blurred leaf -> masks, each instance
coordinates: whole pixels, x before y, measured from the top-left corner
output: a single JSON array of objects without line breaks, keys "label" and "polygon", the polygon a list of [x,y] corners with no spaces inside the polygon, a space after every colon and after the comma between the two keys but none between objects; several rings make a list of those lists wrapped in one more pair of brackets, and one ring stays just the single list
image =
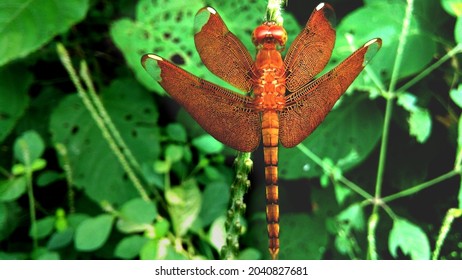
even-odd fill
[{"label": "blurred leaf", "polygon": [[15,202],[0,202],[0,241],[4,240],[9,237],[11,233],[15,231],[19,225],[21,220],[24,216],[23,209]]},{"label": "blurred leaf", "polygon": [[170,223],[169,221],[165,219],[162,219],[160,220],[154,224],[155,237],[157,238],[161,238],[166,236],[170,227]]},{"label": "blurred leaf", "polygon": [[208,134],[205,134],[200,136],[193,139],[192,141],[192,145],[196,147],[199,150],[206,154],[210,154],[217,153],[223,150],[224,146],[223,144]]},{"label": "blurred leaf", "polygon": [[[23,114],[29,102],[28,90],[33,80],[32,74],[28,71],[26,69],[25,65],[15,64],[0,67],[0,140],[0,144],[7,137],[16,124],[18,120]],[[6,37],[2,34],[0,37],[0,41]],[[5,52],[5,49],[1,50]]]},{"label": "blurred leaf", "polygon": [[462,1],[460,0],[441,0],[442,7],[443,7],[445,11],[452,15],[456,17],[458,17],[462,15]]},{"label": "blurred leaf", "polygon": [[37,220],[36,222],[32,227],[29,232],[29,236],[32,237],[35,232],[33,228],[36,224],[36,230],[37,235],[36,237],[37,239],[41,239],[50,235],[54,229],[55,221],[55,217],[45,217],[45,218]]},{"label": "blurred leaf", "polygon": [[171,144],[167,146],[165,150],[165,158],[171,162],[176,162],[181,160],[183,156],[183,152],[184,150],[182,146],[178,145]]},{"label": "blurred leaf", "polygon": [[40,187],[47,186],[51,184],[64,178],[65,176],[64,174],[51,170],[46,170],[48,171],[41,172],[37,179],[37,185]]},{"label": "blurred leaf", "polygon": [[[360,98],[348,97],[350,102],[344,101],[343,105],[329,113],[323,123],[305,140],[302,143],[310,149],[315,154],[323,158],[330,158],[333,162],[337,162],[350,154],[352,150],[356,151],[357,155],[354,160],[346,162],[342,167],[342,171],[345,172],[362,162],[376,146],[380,138],[382,131],[381,129],[383,120],[382,112],[378,110],[374,103]],[[287,149],[282,148],[280,151],[280,174],[281,178],[287,179],[310,178],[317,177],[324,173],[322,168],[312,161],[297,148]]]},{"label": "blurred leaf", "polygon": [[145,245],[148,240],[144,237],[137,235],[132,235],[134,236],[129,236],[122,239],[117,245],[115,249],[115,256],[124,259],[128,260],[129,259],[133,259],[139,255],[142,247]]},{"label": "blurred leaf", "polygon": [[461,109],[462,107],[462,84],[459,84],[457,89],[451,89],[450,92],[450,96],[454,103],[458,105]]},{"label": "blurred leaf", "polygon": [[36,50],[57,35],[66,31],[75,24],[84,18],[89,7],[89,0],[68,0],[64,1],[46,0],[3,0],[0,12],[0,31],[2,35],[0,38],[0,66],[14,59],[21,58]]},{"label": "blurred leaf", "polygon": [[[369,5],[357,9],[342,19],[337,29],[337,39],[332,58],[333,62],[337,63],[344,59],[356,49],[371,39],[378,37],[382,39],[383,43],[382,48],[370,63],[370,67],[376,74],[380,73],[385,80],[390,78],[393,67],[396,54],[396,50],[399,42],[406,6],[405,1],[370,1]],[[401,65],[399,74],[399,78],[418,73],[424,69],[431,61],[436,51],[436,44],[431,33],[424,29],[421,23],[423,19],[414,14],[411,20],[409,34],[406,39],[406,43],[403,54],[406,62]],[[354,46],[353,48],[347,40],[346,34],[351,34]],[[367,75],[362,75],[365,79]],[[357,82],[361,82],[361,77]]]},{"label": "blurred leaf", "polygon": [[149,241],[145,243],[142,247],[140,251],[140,259],[143,260],[156,260],[157,258],[158,250],[158,246],[159,240],[149,240]]},{"label": "blurred leaf", "polygon": [[[139,196],[131,182],[127,180],[126,175],[117,159],[99,130],[82,102],[75,94],[63,99],[53,112],[50,121],[50,128],[54,143],[65,143],[68,153],[69,161],[72,169],[74,184],[84,189],[87,195],[93,200],[97,202],[104,200],[114,203],[122,203],[132,198]],[[114,80],[107,89],[103,90],[101,98],[105,107],[129,148],[139,162],[151,162],[158,158],[160,148],[159,141],[159,133],[156,123],[158,116],[158,111],[149,93],[132,79]]]},{"label": "blurred leaf", "polygon": [[237,259],[240,260],[260,260],[261,258],[261,253],[257,250],[253,248],[247,248],[249,249],[245,249],[240,252]]},{"label": "blurred leaf", "polygon": [[[263,1],[253,2],[241,1],[237,2],[223,1],[190,1],[186,2],[163,0],[142,0],[138,2],[134,20],[126,18],[117,21],[111,26],[110,33],[112,39],[116,45],[122,52],[129,66],[134,71],[137,78],[144,86],[159,93],[164,92],[162,88],[153,80],[141,66],[140,59],[143,54],[154,53],[167,59],[176,61],[182,68],[210,81],[226,87],[231,87],[209,72],[202,63],[194,46],[193,33],[194,16],[198,10],[207,4],[215,6],[230,30],[253,52],[255,48],[251,42],[251,32],[254,26],[260,25],[262,21],[261,15],[265,10],[267,4]],[[290,15],[284,15],[284,26],[289,34],[298,34],[299,28],[294,18]],[[245,28],[241,27],[243,22],[249,27]],[[288,38],[293,41],[294,36]]]},{"label": "blurred leaf", "polygon": [[227,235],[225,225],[226,218],[227,217],[223,216],[219,218],[214,220],[214,221],[210,227],[210,229],[208,233],[208,237],[209,241],[215,249],[216,249],[219,253],[221,249],[226,243],[226,237]]},{"label": "blurred leaf", "polygon": [[419,108],[418,110],[411,112],[409,120],[410,131],[410,135],[416,137],[417,141],[423,144],[428,138],[430,136],[432,124],[431,117],[428,110]]},{"label": "blurred leaf", "polygon": [[461,209],[462,209],[462,177],[458,178],[460,179],[460,184],[458,196],[458,208]]},{"label": "blurred leaf", "polygon": [[455,40],[458,44],[462,43],[462,16],[457,18],[456,23],[454,30],[454,36]]},{"label": "blurred leaf", "polygon": [[98,249],[104,245],[108,238],[111,231],[113,219],[113,215],[102,214],[96,217],[87,219],[80,223],[76,230],[75,237],[75,246],[77,250],[82,251],[93,251]]},{"label": "blurred leaf", "polygon": [[175,187],[167,190],[165,195],[168,204],[168,208],[176,235],[183,236],[198,216],[199,212],[201,208],[202,200],[201,194],[199,188],[194,180],[188,180],[183,182],[181,186]]},{"label": "blurred leaf", "polygon": [[228,207],[230,194],[230,187],[226,183],[218,181],[207,184],[203,193],[202,204],[201,210],[199,216],[201,219],[203,227],[207,226],[211,223],[217,218],[225,214]]},{"label": "blurred leaf", "polygon": [[458,134],[457,143],[459,151],[462,150],[462,114],[459,118],[458,125]]},{"label": "blurred leaf", "polygon": [[181,124],[177,123],[171,123],[166,126],[167,131],[167,134],[171,140],[172,140],[184,143],[187,141],[187,134],[185,129]]},{"label": "blurred leaf", "polygon": [[74,236],[74,229],[70,228],[67,229],[63,231],[55,232],[51,235],[51,236],[47,243],[47,248],[50,250],[56,250],[64,247],[70,244],[71,244],[72,240]]},{"label": "blurred leaf", "polygon": [[171,163],[168,161],[158,160],[154,162],[154,164],[153,168],[155,172],[160,174],[164,174],[169,172],[171,168]]},{"label": "blurred leaf", "polygon": [[342,223],[347,223],[347,225],[359,231],[363,231],[365,228],[365,222],[364,213],[362,208],[359,203],[356,203],[351,205],[337,215],[337,220]]},{"label": "blurred leaf", "polygon": [[334,184],[334,186],[335,196],[338,204],[341,205],[342,205],[347,197],[353,194],[352,190],[339,184]]},{"label": "blurred leaf", "polygon": [[15,158],[19,161],[24,164],[31,164],[36,160],[40,158],[44,152],[45,146],[43,141],[39,134],[34,131],[27,131],[22,134],[19,138],[17,138],[14,144],[14,150]]},{"label": "blurred leaf", "polygon": [[11,201],[15,200],[25,193],[26,189],[26,179],[25,175],[20,177],[14,177],[5,181],[1,181],[0,184],[0,201]]},{"label": "blurred leaf", "polygon": [[147,202],[140,198],[135,198],[123,204],[122,209],[121,207],[120,213],[123,218],[136,223],[141,224],[149,224],[153,222],[157,215],[157,210],[155,205],[151,202]]},{"label": "blurred leaf", "polygon": [[423,230],[418,226],[404,219],[399,218],[394,220],[393,227],[390,233],[389,240],[389,250],[393,257],[397,258],[397,252],[398,246],[402,250],[405,255],[409,255],[414,260],[428,260],[430,257],[430,244],[427,236]]}]

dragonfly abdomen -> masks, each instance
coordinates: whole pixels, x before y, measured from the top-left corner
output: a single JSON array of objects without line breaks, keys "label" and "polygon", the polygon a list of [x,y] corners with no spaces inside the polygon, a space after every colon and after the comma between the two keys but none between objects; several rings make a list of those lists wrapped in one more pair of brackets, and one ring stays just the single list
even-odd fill
[{"label": "dragonfly abdomen", "polygon": [[262,136],[264,153],[265,171],[266,195],[266,207],[267,227],[269,239],[269,250],[273,259],[276,259],[279,251],[279,224],[278,183],[278,146],[279,124],[278,113],[273,110],[263,112],[262,121]]}]

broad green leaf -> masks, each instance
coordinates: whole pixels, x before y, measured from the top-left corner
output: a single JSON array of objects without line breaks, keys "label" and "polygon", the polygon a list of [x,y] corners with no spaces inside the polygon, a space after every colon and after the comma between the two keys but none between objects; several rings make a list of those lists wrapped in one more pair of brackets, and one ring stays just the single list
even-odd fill
[{"label": "broad green leaf", "polygon": [[140,260],[182,260],[187,259],[187,257],[175,251],[175,249],[172,245],[169,239],[165,239],[158,240],[151,240],[146,243],[141,250],[140,255]]},{"label": "broad green leaf", "polygon": [[108,214],[101,214],[99,216],[85,220],[77,227],[75,235],[75,246],[77,250],[82,251],[93,251],[98,249],[102,247],[108,238],[112,228],[113,216]]},{"label": "broad green leaf", "polygon": [[65,176],[63,173],[59,173],[55,171],[51,170],[46,170],[48,171],[41,172],[37,179],[37,184],[40,188],[41,187],[47,186],[55,182],[65,178]]},{"label": "broad green leaf", "polygon": [[19,161],[24,164],[31,164],[36,160],[40,158],[44,152],[45,146],[43,141],[39,134],[34,131],[27,131],[22,134],[19,138],[17,138],[14,144],[14,150],[15,158]]},{"label": "broad green leaf", "polygon": [[260,260],[262,254],[257,250],[253,248],[247,248],[249,249],[244,249],[244,250],[240,252],[237,258],[239,260]]},{"label": "broad green leaf", "polygon": [[69,228],[63,231],[58,231],[52,234],[50,238],[47,243],[47,248],[50,250],[56,250],[64,247],[68,245],[72,242],[74,235],[75,230],[71,228]]},{"label": "broad green leaf", "polygon": [[37,260],[59,260],[60,258],[58,253],[56,252],[51,251],[46,248],[43,248],[41,247],[33,251],[32,255],[32,259]]},{"label": "broad green leaf", "polygon": [[174,230],[178,236],[183,236],[198,216],[201,208],[202,200],[201,194],[199,188],[194,180],[183,181],[181,186],[176,187],[166,190],[166,198],[168,205],[168,209],[171,216]]},{"label": "broad green leaf", "polygon": [[446,12],[453,16],[458,17],[462,15],[462,1],[460,0],[441,0],[442,7],[443,7]]},{"label": "broad green leaf", "polygon": [[[33,78],[29,71],[27,71],[26,65],[15,64],[0,67],[0,139],[0,143],[7,137],[16,124],[18,120],[23,114],[29,102],[28,90],[32,82]],[[0,31],[0,41],[5,38]]]},{"label": "broad green leaf", "polygon": [[450,96],[454,103],[458,105],[461,109],[462,107],[462,84],[459,84],[458,88],[456,89],[451,89],[450,92]]},{"label": "broad green leaf", "polygon": [[206,154],[210,154],[217,153],[223,150],[224,146],[223,144],[211,136],[207,134],[204,134],[192,140],[192,144],[199,150]]},{"label": "broad green leaf", "polygon": [[[46,237],[51,234],[54,228],[55,222],[55,217],[46,217],[44,218],[36,221],[36,224],[35,223],[31,229],[30,228],[29,235],[31,237],[33,237],[34,233],[38,234],[37,235],[36,238],[39,239]],[[36,232],[35,232],[34,228],[34,225],[36,225]]]},{"label": "broad green leaf", "polygon": [[145,245],[148,240],[144,237],[137,235],[132,235],[134,236],[129,236],[122,239],[116,246],[114,255],[122,259],[133,259],[139,255],[142,247]]},{"label": "broad green leaf", "polygon": [[154,260],[158,259],[157,256],[158,254],[159,240],[149,240],[149,241],[145,243],[142,247],[140,251],[140,259],[143,260]]},{"label": "broad green leaf", "polygon": [[341,205],[342,205],[347,197],[353,194],[352,190],[339,184],[334,184],[334,186],[335,196],[338,204]]},{"label": "broad green leaf", "polygon": [[[88,196],[98,203],[103,200],[113,203],[122,203],[128,200],[139,196],[132,183],[128,180],[121,165],[111,149],[80,99],[74,94],[63,99],[53,112],[50,121],[50,129],[54,143],[64,143],[68,153],[68,158],[73,174],[73,183],[78,187],[83,188]],[[158,116],[158,112],[153,100],[148,92],[141,87],[137,82],[129,79],[115,80],[108,88],[104,89],[101,98],[106,109],[127,145],[138,162],[151,162],[158,158],[160,150],[159,140],[159,131],[156,123]]]},{"label": "broad green leaf", "polygon": [[428,260],[430,257],[430,245],[429,240],[427,236],[423,230],[418,226],[410,222],[405,219],[394,219],[393,227],[390,233],[389,240],[389,250],[393,257],[397,258],[397,249],[400,248],[405,255],[410,255],[411,259],[416,260]]},{"label": "broad green leaf", "polygon": [[[134,71],[137,78],[144,86],[159,93],[164,92],[162,88],[154,81],[140,65],[140,59],[143,54],[154,53],[168,60],[172,60],[186,70],[198,76],[226,87],[231,87],[209,72],[202,63],[194,46],[193,32],[194,16],[199,9],[207,5],[215,6],[228,27],[245,45],[253,53],[255,48],[251,42],[251,30],[262,23],[262,16],[266,8],[266,1],[258,1],[192,1],[146,0],[140,0],[137,5],[135,19],[124,18],[115,22],[111,27],[110,32],[111,38],[122,52],[129,66]],[[284,15],[284,26],[289,34],[298,34],[300,29],[294,18],[290,15]],[[289,40],[294,40],[295,36],[289,36]],[[241,26],[245,22],[246,27]]]},{"label": "broad green leaf", "polygon": [[152,202],[148,202],[140,198],[136,198],[124,203],[120,211],[121,216],[125,219],[139,224],[149,224],[153,222],[157,215],[157,211],[156,207]]},{"label": "broad green leaf", "polygon": [[160,220],[154,224],[154,230],[156,239],[157,238],[161,238],[166,236],[170,227],[170,223],[169,221],[165,219],[162,219]]},{"label": "broad green leaf", "polygon": [[26,179],[25,175],[20,177],[15,177],[5,181],[0,182],[0,201],[11,201],[15,200],[25,193],[26,189]]},{"label": "broad green leaf", "polygon": [[417,101],[417,97],[415,95],[408,93],[401,93],[403,94],[399,94],[397,100],[397,104],[399,105],[409,112],[413,112],[417,110],[418,110],[419,107],[416,105]]},{"label": "broad green leaf", "polygon": [[187,141],[187,133],[185,129],[181,124],[177,123],[169,123],[166,128],[167,134],[171,140],[177,141],[183,143]]},{"label": "broad green leaf", "polygon": [[[382,39],[383,43],[382,48],[370,63],[370,67],[376,75],[380,72],[382,79],[390,79],[396,55],[396,51],[400,38],[406,5],[406,1],[375,1],[368,5],[355,10],[342,19],[337,29],[337,39],[332,57],[333,62],[336,64],[345,58],[356,49],[371,39],[378,37]],[[424,28],[422,22],[426,22],[425,17],[420,18],[417,13],[413,15],[410,23],[410,27],[404,50],[403,56],[406,62],[402,64],[399,73],[400,78],[418,73],[424,69],[431,61],[436,51],[436,45],[431,33]],[[348,42],[347,38],[349,33],[352,42]],[[355,84],[362,82],[362,77]],[[367,78],[367,74],[361,76]],[[371,82],[364,81],[366,84]]]},{"label": "broad green leaf", "polygon": [[365,222],[364,213],[362,207],[357,203],[351,205],[347,208],[337,215],[337,220],[342,223],[346,223],[353,228],[357,230],[361,231],[365,229]]},{"label": "broad green leaf", "polygon": [[420,109],[414,111],[410,113],[409,124],[410,130],[410,134],[416,138],[418,142],[423,143],[427,140],[430,135],[432,126],[432,122],[431,117],[427,109],[418,108]]},{"label": "broad green leaf", "polygon": [[[334,163],[346,157],[353,151],[357,152],[357,157],[353,160],[346,162],[342,167],[342,171],[345,172],[362,162],[376,146],[381,136],[383,117],[382,112],[370,101],[363,99],[352,97],[348,97],[341,106],[329,113],[323,123],[305,140],[302,143],[318,156],[322,158],[330,158]],[[318,177],[324,173],[323,169],[296,148],[286,149],[281,147],[280,152],[279,168],[281,178],[288,179],[309,178]]]},{"label": "broad green leaf", "polygon": [[184,152],[183,146],[171,144],[167,146],[165,150],[165,157],[171,162],[176,162],[181,160],[183,156],[183,152]]},{"label": "broad green leaf", "polygon": [[218,181],[207,184],[203,193],[202,205],[201,210],[199,216],[201,219],[202,225],[203,227],[207,226],[211,223],[217,218],[225,214],[229,204],[230,188],[226,183]]},{"label": "broad green leaf", "polygon": [[0,202],[0,241],[4,240],[10,236],[10,234],[14,232],[20,223],[20,222],[24,216],[24,210],[15,202]]},{"label": "broad green leaf", "polygon": [[0,35],[0,66],[16,58],[21,58],[36,50],[52,39],[57,35],[66,31],[75,24],[84,18],[89,7],[89,0],[68,0],[64,1],[50,0],[3,0],[0,6]]}]

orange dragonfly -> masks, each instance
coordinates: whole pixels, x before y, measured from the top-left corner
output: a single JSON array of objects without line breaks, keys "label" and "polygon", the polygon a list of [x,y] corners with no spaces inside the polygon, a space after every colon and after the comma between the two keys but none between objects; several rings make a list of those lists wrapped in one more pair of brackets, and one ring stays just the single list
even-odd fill
[{"label": "orange dragonfly", "polygon": [[257,49],[255,61],[237,36],[230,32],[217,11],[210,7],[205,7],[198,11],[195,18],[195,44],[202,61],[212,73],[249,95],[242,95],[197,77],[154,54],[147,54],[142,57],[142,64],[149,74],[213,137],[230,147],[242,152],[252,152],[258,147],[261,138],[263,142],[265,167],[267,228],[269,239],[269,251],[272,258],[277,259],[279,248],[278,161],[278,142],[288,148],[296,146],[312,133],[315,128],[321,123],[337,101],[381,47],[381,39],[377,38],[369,41],[333,69],[315,80],[314,78],[328,63],[334,46],[335,38],[334,21],[336,17],[331,6],[322,2],[315,8],[306,25],[290,47],[284,59],[280,56],[287,39],[287,34],[284,28],[271,21],[264,22],[253,31],[252,40]]}]

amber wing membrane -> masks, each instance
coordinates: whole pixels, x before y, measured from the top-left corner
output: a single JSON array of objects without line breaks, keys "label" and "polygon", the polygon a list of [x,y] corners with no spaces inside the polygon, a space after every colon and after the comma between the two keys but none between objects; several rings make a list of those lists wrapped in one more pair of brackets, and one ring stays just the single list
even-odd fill
[{"label": "amber wing membrane", "polygon": [[335,38],[335,32],[334,28],[335,14],[332,7],[325,3],[321,3],[316,7],[304,28],[294,41],[288,50],[284,60],[286,71],[286,87],[290,92],[294,92],[314,78],[314,76],[321,72],[329,61],[334,46]]},{"label": "amber wing membrane", "polygon": [[372,39],[333,69],[319,78],[309,83],[286,97],[286,106],[280,114],[280,138],[281,144],[285,147],[293,147],[297,145],[312,133],[313,130],[321,123],[337,101],[359,74],[365,66],[381,47],[381,39]]},{"label": "amber wing membrane", "polygon": [[253,63],[251,55],[239,39],[234,34],[230,32],[218,13],[212,7],[205,7],[198,11],[195,18],[194,28],[195,32],[194,36],[196,48],[203,62],[210,71],[227,82],[245,92],[249,92],[252,87],[252,67]]},{"label": "amber wing membrane", "polygon": [[215,138],[226,145],[239,151],[248,152],[252,151],[259,145],[261,132],[261,127],[259,113],[249,108],[252,102],[251,98],[236,93],[199,78],[187,72],[156,55],[149,54],[142,57],[142,64],[147,71],[166,91],[169,95],[185,108],[188,113],[210,134]]}]

